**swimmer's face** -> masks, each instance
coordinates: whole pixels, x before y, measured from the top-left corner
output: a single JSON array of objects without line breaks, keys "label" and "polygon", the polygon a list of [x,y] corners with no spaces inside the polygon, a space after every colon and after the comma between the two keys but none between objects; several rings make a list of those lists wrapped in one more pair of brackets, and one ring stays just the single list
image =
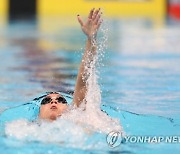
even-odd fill
[{"label": "swimmer's face", "polygon": [[66,101],[63,96],[62,96],[59,94],[51,94],[47,95],[42,101],[41,104],[39,117],[42,119],[50,120],[50,121],[58,119],[56,118],[60,116],[61,116],[64,111],[65,113],[65,109],[66,110],[68,106]]}]

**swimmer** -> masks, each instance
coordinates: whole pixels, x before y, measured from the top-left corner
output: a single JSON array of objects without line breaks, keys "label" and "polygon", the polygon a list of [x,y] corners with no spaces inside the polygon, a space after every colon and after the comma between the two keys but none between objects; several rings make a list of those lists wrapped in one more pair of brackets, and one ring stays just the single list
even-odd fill
[{"label": "swimmer", "polygon": [[[85,67],[90,65],[91,61],[93,61],[93,59],[96,53],[96,43],[97,45],[96,39],[98,30],[102,22],[101,15],[102,13],[100,8],[96,10],[93,8],[90,12],[86,21],[86,22],[83,21],[80,15],[77,15],[77,19],[80,25],[83,32],[87,37],[86,45],[85,47],[85,51],[80,65],[75,86],[75,89],[73,97],[73,104],[77,107],[79,107],[82,102],[85,98],[85,97],[87,90],[86,83],[88,76]],[[47,95],[45,97],[41,102],[39,117],[40,119],[44,119],[50,121],[56,120],[59,117],[65,112],[67,111],[68,107],[67,101],[66,100],[63,96],[58,93],[54,92]]]}]

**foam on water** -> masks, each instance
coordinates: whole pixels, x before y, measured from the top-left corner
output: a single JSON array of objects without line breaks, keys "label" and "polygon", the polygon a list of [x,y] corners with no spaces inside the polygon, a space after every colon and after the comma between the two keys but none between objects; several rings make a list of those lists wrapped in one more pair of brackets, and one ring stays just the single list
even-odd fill
[{"label": "foam on water", "polygon": [[[79,108],[75,108],[71,106],[69,111],[65,113],[57,120],[53,122],[49,122],[40,120],[40,121],[32,123],[26,120],[22,119],[11,122],[6,124],[5,133],[8,136],[14,137],[21,140],[31,141],[52,142],[62,143],[74,145],[77,147],[77,145],[82,147],[82,146],[88,138],[94,134],[99,133],[105,135],[113,130],[122,131],[122,128],[120,124],[119,119],[115,119],[108,116],[106,113],[102,112],[100,107],[101,101],[101,92],[100,88],[98,84],[98,76],[97,65],[100,66],[100,63],[104,54],[104,50],[106,46],[107,40],[107,29],[102,28],[101,31],[103,35],[100,39],[100,43],[98,45],[97,50],[98,54],[94,58],[93,60],[86,60],[89,62],[89,66],[86,67],[86,71],[85,75],[87,78],[87,82],[86,84],[87,88],[87,92],[86,96],[84,100]],[[105,140],[102,141],[105,143]]]},{"label": "foam on water", "polygon": [[28,121],[24,119],[20,119],[22,120],[17,120],[10,123],[7,123],[6,126],[5,133],[9,136],[14,137],[21,140],[30,141],[39,141],[49,143],[51,142],[71,144],[81,141],[80,143],[84,143],[84,142],[86,139],[86,137],[84,133],[83,128],[78,125],[75,124],[64,119],[58,120],[53,122],[41,121],[37,122],[39,123],[34,122],[34,123]]}]

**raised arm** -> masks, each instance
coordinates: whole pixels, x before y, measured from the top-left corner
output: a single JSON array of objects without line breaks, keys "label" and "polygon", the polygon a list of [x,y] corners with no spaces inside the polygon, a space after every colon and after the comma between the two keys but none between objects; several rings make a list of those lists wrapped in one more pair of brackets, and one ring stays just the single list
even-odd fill
[{"label": "raised arm", "polygon": [[87,90],[86,83],[89,75],[86,68],[90,66],[91,60],[92,62],[96,53],[96,46],[97,42],[96,38],[98,30],[102,22],[101,15],[102,13],[99,8],[98,10],[92,9],[89,14],[87,21],[84,23],[79,14],[77,17],[77,18],[81,26],[81,28],[84,33],[87,37],[87,39],[84,54],[80,65],[76,83],[75,88],[74,96],[73,99],[73,103],[78,107],[81,103],[85,97]]}]

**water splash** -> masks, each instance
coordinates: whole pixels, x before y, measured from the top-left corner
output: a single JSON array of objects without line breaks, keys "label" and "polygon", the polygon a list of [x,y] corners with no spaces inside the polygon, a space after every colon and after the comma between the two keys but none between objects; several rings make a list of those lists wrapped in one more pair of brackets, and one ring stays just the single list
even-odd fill
[{"label": "water splash", "polygon": [[[106,113],[102,112],[100,107],[101,101],[101,91],[98,82],[99,77],[97,69],[98,65],[100,68],[102,60],[105,50],[107,46],[107,41],[108,39],[107,34],[108,30],[106,27],[102,27],[100,31],[101,31],[102,35],[99,39],[99,43],[97,43],[97,54],[94,54],[92,50],[87,54],[89,54],[86,58],[86,63],[84,79],[87,79],[86,85],[87,91],[84,101],[81,106],[80,109],[76,110],[72,110],[72,113],[67,116],[68,119],[74,119],[76,118],[79,123],[84,124],[91,126],[91,130],[93,128],[94,131],[102,132],[104,133],[108,133],[113,130],[123,131],[122,130],[118,119],[114,119],[108,116],[107,115]],[[96,45],[96,41],[94,38],[92,41],[92,45]]]}]

